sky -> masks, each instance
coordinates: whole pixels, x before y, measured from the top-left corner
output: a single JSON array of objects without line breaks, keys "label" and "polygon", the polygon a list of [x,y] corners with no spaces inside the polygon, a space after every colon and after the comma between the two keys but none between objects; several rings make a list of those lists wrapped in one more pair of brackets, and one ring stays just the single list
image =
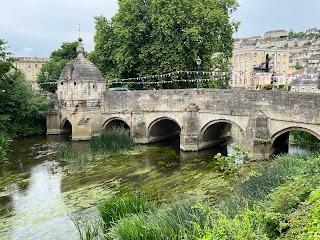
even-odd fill
[{"label": "sky", "polygon": [[[1,2],[0,27],[0,38],[8,41],[9,51],[20,57],[25,56],[49,57],[50,53],[60,47],[63,42],[71,42],[76,40],[79,36],[79,23],[84,45],[86,51],[92,51],[94,47],[93,39],[95,32],[94,16],[98,16],[102,15],[109,19],[116,14],[118,7],[117,0],[57,0],[53,1],[39,0],[6,0]],[[285,30],[304,31],[310,28],[316,27],[320,27],[320,15],[318,12],[320,8],[320,0],[315,0],[238,0],[240,6],[235,14],[231,15],[233,19],[241,22],[239,30],[234,37],[246,37],[263,35],[266,31],[283,29]]]}]

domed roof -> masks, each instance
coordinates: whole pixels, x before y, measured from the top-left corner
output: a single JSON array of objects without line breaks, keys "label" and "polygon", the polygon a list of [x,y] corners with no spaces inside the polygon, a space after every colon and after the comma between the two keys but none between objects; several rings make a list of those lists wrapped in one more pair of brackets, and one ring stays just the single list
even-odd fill
[{"label": "domed roof", "polygon": [[61,72],[59,80],[61,81],[65,80],[82,81],[104,81],[104,80],[100,71],[96,66],[84,57],[83,52],[84,54],[84,49],[82,45],[82,40],[83,39],[79,38],[79,44],[77,48],[78,56],[73,60],[67,64],[66,65]]}]

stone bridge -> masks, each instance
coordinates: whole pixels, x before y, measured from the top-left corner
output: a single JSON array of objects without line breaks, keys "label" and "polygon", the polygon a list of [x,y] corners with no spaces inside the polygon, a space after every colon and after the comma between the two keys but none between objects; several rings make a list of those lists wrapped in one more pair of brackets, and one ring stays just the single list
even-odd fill
[{"label": "stone bridge", "polygon": [[47,134],[60,134],[70,132],[73,140],[86,140],[113,126],[122,126],[128,128],[136,143],[149,143],[180,136],[180,148],[185,151],[197,151],[220,143],[226,139],[231,126],[238,128],[243,134],[245,140],[244,144],[253,159],[266,159],[275,153],[288,150],[289,131],[296,129],[308,132],[320,139],[320,94],[296,93],[277,91],[264,91],[201,89],[133,91],[106,91],[106,83],[99,69],[84,57],[84,51],[81,37],[77,49],[78,57],[67,64],[62,71],[57,84],[57,92],[51,96],[55,103],[55,109],[47,117]]},{"label": "stone bridge", "polygon": [[72,131],[72,140],[86,140],[113,126],[123,126],[130,130],[135,142],[144,144],[180,136],[180,148],[184,151],[197,151],[220,143],[224,141],[231,126],[237,127],[244,134],[245,146],[254,160],[266,159],[276,152],[288,149],[289,130],[300,130],[308,132],[320,139],[320,94],[297,93],[278,91],[221,90],[215,89],[185,89],[183,90],[149,90],[116,92],[118,91],[104,91],[99,99],[81,100],[63,100],[56,98],[56,110],[51,113],[47,119],[48,134],[59,134]]}]

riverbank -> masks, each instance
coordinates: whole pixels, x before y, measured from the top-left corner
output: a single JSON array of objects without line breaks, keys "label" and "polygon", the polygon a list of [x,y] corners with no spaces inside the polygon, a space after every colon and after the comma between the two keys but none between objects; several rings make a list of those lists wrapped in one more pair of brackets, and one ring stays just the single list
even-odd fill
[{"label": "riverbank", "polygon": [[[318,153],[311,155],[283,155],[270,162],[260,165],[253,171],[245,171],[240,173],[230,181],[225,183],[225,187],[230,190],[226,198],[218,204],[195,196],[182,199],[170,204],[163,204],[155,210],[128,213],[123,216],[116,216],[106,222],[101,206],[108,205],[111,200],[107,200],[98,207],[102,218],[96,225],[91,225],[84,228],[82,233],[86,233],[89,238],[82,239],[94,239],[95,235],[100,239],[182,239],[200,239],[204,240],[211,239],[317,239],[320,235],[320,225],[319,221],[320,207],[320,157]],[[119,201],[130,201],[125,197],[120,197]],[[117,205],[113,205],[113,211],[117,212]],[[119,212],[126,211],[119,208]],[[210,183],[215,186],[215,181]]]}]

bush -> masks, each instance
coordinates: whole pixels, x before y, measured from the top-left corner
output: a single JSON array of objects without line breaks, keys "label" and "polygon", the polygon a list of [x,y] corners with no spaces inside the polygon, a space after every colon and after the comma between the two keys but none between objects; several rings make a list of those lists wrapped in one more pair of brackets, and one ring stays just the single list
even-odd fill
[{"label": "bush", "polygon": [[233,153],[229,154],[227,155],[229,156],[224,156],[223,157],[221,153],[216,154],[214,158],[215,161],[218,166],[223,173],[225,178],[229,179],[233,177],[242,168],[244,163],[249,161],[249,154],[243,150],[243,147],[235,144],[232,144],[233,149]]}]

